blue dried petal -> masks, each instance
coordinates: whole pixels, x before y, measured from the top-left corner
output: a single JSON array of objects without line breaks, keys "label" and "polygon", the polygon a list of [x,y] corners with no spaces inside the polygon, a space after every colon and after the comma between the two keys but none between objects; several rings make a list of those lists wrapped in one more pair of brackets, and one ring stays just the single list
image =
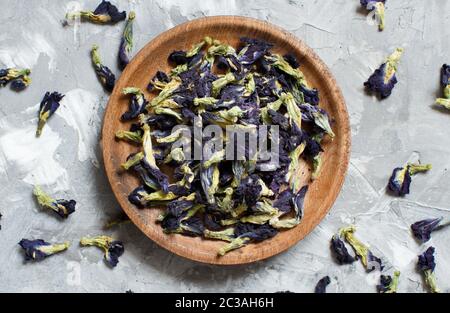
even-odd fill
[{"label": "blue dried petal", "polygon": [[248,223],[238,223],[235,228],[234,233],[236,238],[241,237],[246,237],[252,240],[257,242],[265,240],[274,237],[278,232],[278,230],[267,224],[259,225]]},{"label": "blue dried petal", "polygon": [[106,90],[111,92],[113,90],[115,83],[115,76],[110,69],[101,63],[101,61],[100,57],[98,53],[98,46],[94,45],[91,52],[92,54],[92,59],[95,71],[100,81]]},{"label": "blue dried petal", "polygon": [[335,258],[339,264],[349,264],[353,263],[356,259],[356,258],[349,254],[344,242],[340,237],[339,235],[334,235],[331,240],[331,248],[334,253]]},{"label": "blue dried petal", "polygon": [[119,262],[119,258],[124,252],[124,246],[122,242],[120,241],[112,241],[109,246],[108,250],[105,254],[105,259],[108,264],[112,267],[115,267]]},{"label": "blue dried petal", "polygon": [[439,227],[439,225],[443,218],[441,217],[442,218],[428,219],[422,220],[415,223],[411,225],[411,229],[413,233],[414,236],[423,243],[428,242],[431,238],[431,233]]},{"label": "blue dried petal", "polygon": [[450,65],[444,64],[441,69],[441,82],[442,88],[446,88],[450,83]]},{"label": "blue dried petal", "polygon": [[179,65],[184,64],[188,62],[188,58],[185,51],[177,50],[171,53],[168,58],[169,61],[174,63],[177,65]]},{"label": "blue dried petal", "polygon": [[298,105],[302,113],[302,120],[308,122],[314,122],[316,126],[329,135],[333,138],[335,135],[331,127],[330,118],[328,114],[325,110],[315,106],[305,103],[305,104]]},{"label": "blue dried petal", "polygon": [[246,45],[240,50],[238,59],[242,65],[250,65],[254,63],[263,57],[273,45],[261,40],[246,38],[239,39]]},{"label": "blue dried petal", "polygon": [[304,154],[307,158],[312,159],[321,153],[323,150],[319,141],[305,133],[303,134],[306,145],[305,149]]},{"label": "blue dried petal", "polygon": [[386,64],[382,64],[369,78],[364,84],[369,90],[374,92],[379,93],[381,98],[386,98],[390,96],[394,87],[398,82],[395,73],[386,83],[384,79],[385,75]]},{"label": "blue dried petal", "polygon": [[201,218],[197,216],[194,216],[190,218],[181,222],[181,223],[184,227],[183,228],[184,232],[183,233],[188,235],[195,236],[199,236],[203,235],[205,227]]},{"label": "blue dried petal", "polygon": [[293,206],[292,205],[292,200],[294,197],[294,195],[290,189],[286,189],[278,195],[277,199],[274,201],[273,206],[274,207],[285,214],[286,214],[292,211]]},{"label": "blue dried petal", "polygon": [[138,207],[142,208],[143,207],[146,205],[146,201],[144,200],[143,195],[148,192],[144,186],[140,186],[136,188],[129,194],[128,199],[130,202]]},{"label": "blue dried petal", "polygon": [[133,170],[137,172],[139,175],[143,183],[149,188],[153,190],[158,190],[159,188],[159,184],[153,176],[149,174],[142,164],[142,160],[141,162],[133,166]]},{"label": "blue dried petal", "polygon": [[167,175],[161,172],[157,167],[153,167],[147,160],[143,159],[141,162],[142,167],[146,170],[149,176],[153,178],[155,182],[157,182],[159,189],[163,190],[163,192],[167,193],[169,184]]},{"label": "blue dried petal", "polygon": [[404,195],[409,194],[409,190],[411,182],[411,176],[408,169],[403,167],[399,167],[394,169],[392,174],[389,180],[388,188],[395,194],[399,196],[403,196]]},{"label": "blue dried petal", "polygon": [[22,239],[19,244],[25,251],[25,261],[32,260],[39,261],[49,256],[65,250],[69,247],[69,243],[67,242],[60,244],[51,244],[41,239],[34,240]]},{"label": "blue dried petal", "polygon": [[230,69],[230,66],[226,57],[222,55],[218,55],[217,57],[216,64],[217,68],[221,69],[219,70],[225,70],[223,71]]},{"label": "blue dried petal", "polygon": [[423,273],[425,281],[431,292],[435,293],[439,293],[440,291],[437,285],[436,277],[434,273],[434,270],[436,266],[434,255],[435,249],[434,247],[429,247],[424,253],[418,256],[418,267]]},{"label": "blue dried petal", "polygon": [[380,293],[396,293],[397,291],[398,283],[400,274],[399,270],[394,272],[394,278],[389,275],[381,275],[380,278],[380,284],[377,285],[377,291]]},{"label": "blue dried petal", "polygon": [[381,65],[369,78],[363,85],[370,91],[377,93],[382,99],[386,98],[390,96],[394,87],[397,83],[396,71],[403,49],[397,48],[395,52],[388,57],[386,62]]},{"label": "blue dried petal", "polygon": [[161,86],[170,82],[170,79],[166,73],[162,71],[157,71],[156,73],[149,83],[147,87],[147,90],[150,92],[154,90],[155,90],[155,85],[157,85]]},{"label": "blue dried petal", "polygon": [[194,206],[194,202],[189,200],[181,199],[179,200],[174,200],[168,203],[167,207],[166,208],[166,212],[171,215],[179,217],[182,213],[182,212],[186,211]]},{"label": "blue dried petal", "polygon": [[129,104],[129,108],[128,111],[122,114],[121,119],[123,121],[131,120],[137,118],[141,113],[145,112],[148,102],[145,98],[143,93],[137,88],[131,88],[133,87],[129,88],[125,88],[123,91],[124,94],[130,94],[131,96]]},{"label": "blue dried petal", "polygon": [[311,105],[315,106],[319,105],[320,100],[319,95],[319,91],[316,89],[312,88],[308,88],[305,86],[301,84],[298,84],[298,88],[300,92],[302,92],[305,103],[311,104]]},{"label": "blue dried petal", "polygon": [[303,215],[304,203],[305,197],[309,187],[307,186],[309,185],[306,185],[302,187],[293,198],[294,210],[296,213],[296,218],[301,219]]},{"label": "blue dried petal", "polygon": [[74,200],[67,200],[59,199],[58,201],[57,199],[55,204],[58,208],[57,214],[61,217],[63,218],[67,218],[68,216],[69,215],[75,212],[76,201]]},{"label": "blue dried petal", "polygon": [[98,236],[94,237],[85,237],[81,238],[80,243],[83,246],[96,246],[100,248],[104,251],[104,260],[109,266],[114,267],[118,264],[119,260],[118,260],[120,256],[124,253],[124,246],[122,242],[114,239],[108,236]]},{"label": "blue dried petal", "polygon": [[61,94],[57,92],[49,93],[51,92],[46,92],[43,99],[40,104],[38,128],[37,129],[36,136],[40,136],[42,132],[42,130],[46,122],[55,112],[59,107],[61,103],[59,103],[64,96],[64,95]]},{"label": "blue dried petal", "polygon": [[105,18],[110,20],[108,22],[112,23],[116,23],[120,21],[125,20],[126,16],[126,12],[125,11],[119,12],[118,8],[112,4],[108,1],[103,0],[97,7],[94,11],[94,15],[104,16]]},{"label": "blue dried petal", "polygon": [[331,282],[330,277],[328,276],[326,276],[321,279],[320,279],[315,288],[315,293],[326,293],[326,289],[327,287]]},{"label": "blue dried petal", "polygon": [[418,256],[418,265],[420,270],[425,271],[429,270],[433,273],[436,265],[434,257],[435,248],[433,247],[429,247],[424,253]]},{"label": "blue dried petal", "polygon": [[298,68],[300,64],[299,63],[295,55],[290,53],[283,55],[283,57],[289,64],[293,69]]},{"label": "blue dried petal", "polygon": [[20,79],[16,79],[11,82],[11,88],[16,91],[21,91],[25,89],[28,86],[24,80],[19,78]]},{"label": "blue dried petal", "polygon": [[[157,115],[153,115],[149,117],[146,121],[146,123],[154,125],[158,128],[162,130],[171,130],[174,126],[178,125],[178,123],[175,117],[169,115],[163,114],[159,114]],[[184,112],[184,110],[181,111]]]},{"label": "blue dried petal", "polygon": [[168,188],[168,192],[170,192],[178,196],[185,196],[189,195],[192,191],[192,190],[187,188],[183,186],[181,186],[174,184],[170,184]]},{"label": "blue dried petal", "polygon": [[385,26],[385,4],[386,0],[360,0],[360,4],[365,8],[370,11],[374,11],[379,23],[378,26],[380,31],[383,31]]},{"label": "blue dried petal", "polygon": [[130,61],[131,57],[131,53],[133,48],[133,21],[135,18],[135,14],[132,10],[129,14],[121,40],[119,48],[119,52],[118,56],[119,60],[119,66],[123,69],[127,66]]},{"label": "blue dried petal", "polygon": [[382,271],[384,268],[384,266],[381,259],[376,256],[369,250],[367,254],[367,265],[366,270],[369,272],[376,270]]},{"label": "blue dried petal", "polygon": [[279,125],[282,130],[287,131],[290,129],[290,124],[289,119],[282,114],[274,110],[270,109],[267,111],[271,119],[273,124],[278,125]]}]

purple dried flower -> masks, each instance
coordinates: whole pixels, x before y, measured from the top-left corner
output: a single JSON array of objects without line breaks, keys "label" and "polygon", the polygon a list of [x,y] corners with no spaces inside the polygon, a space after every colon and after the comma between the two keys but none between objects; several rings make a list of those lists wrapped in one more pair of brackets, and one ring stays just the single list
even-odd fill
[{"label": "purple dried flower", "polygon": [[399,61],[401,56],[403,52],[403,48],[397,48],[393,54],[387,58],[386,62],[381,65],[369,78],[364,84],[364,85],[369,91],[377,93],[383,99],[389,97],[391,94],[393,89],[397,82],[396,72]]},{"label": "purple dried flower", "polygon": [[99,47],[97,45],[93,45],[91,53],[92,57],[92,59],[95,71],[100,81],[106,90],[111,92],[113,90],[115,83],[115,76],[110,69],[102,64],[98,50]]},{"label": "purple dried flower", "polygon": [[43,127],[44,127],[47,121],[55,112],[60,106],[60,102],[64,96],[57,92],[52,92],[54,93],[47,92],[44,97],[40,104],[38,128],[37,127],[36,136],[38,137],[41,135]]},{"label": "purple dried flower", "polygon": [[135,18],[135,11],[134,13],[133,11],[129,13],[128,19],[126,23],[119,48],[118,58],[121,69],[123,69],[127,66],[130,61],[131,57],[131,53],[133,48],[133,21]]},{"label": "purple dried flower", "polygon": [[433,247],[429,247],[424,253],[418,256],[418,268],[423,272],[426,284],[430,288],[431,292],[435,293],[439,293],[440,291],[438,287],[437,286],[436,278],[434,274],[434,270],[436,265],[434,256],[435,248]]},{"label": "purple dried flower", "polygon": [[331,282],[331,281],[329,276],[326,276],[319,280],[315,288],[315,293],[326,293],[326,288]]},{"label": "purple dried flower", "polygon": [[65,250],[70,246],[69,242],[58,244],[51,244],[41,239],[31,240],[26,239],[22,239],[19,244],[25,252],[25,261],[31,260],[40,261],[47,257]]}]

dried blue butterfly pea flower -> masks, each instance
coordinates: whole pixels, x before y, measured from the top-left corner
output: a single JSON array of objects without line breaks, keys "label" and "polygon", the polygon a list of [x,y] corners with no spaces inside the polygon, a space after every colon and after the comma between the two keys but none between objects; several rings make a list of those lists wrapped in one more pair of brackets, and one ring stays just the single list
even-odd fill
[{"label": "dried blue butterfly pea flower", "polygon": [[18,244],[24,249],[25,253],[25,261],[31,260],[40,261],[47,257],[65,250],[70,246],[69,242],[58,244],[51,244],[41,239],[32,240],[26,239],[22,239]]},{"label": "dried blue butterfly pea flower", "polygon": [[250,38],[244,38],[239,39],[246,45],[239,51],[238,58],[241,64],[246,65],[250,65],[254,63],[264,56],[267,52],[273,45],[261,40],[254,39]]},{"label": "dried blue butterfly pea flower", "polygon": [[94,23],[103,24],[114,24],[120,21],[125,20],[126,16],[126,11],[120,12],[117,7],[112,4],[108,1],[103,0],[97,7],[94,11],[88,11],[70,12],[66,14],[66,20],[72,20],[78,18],[82,18]]},{"label": "dried blue butterfly pea flower", "polygon": [[326,289],[327,287],[331,282],[331,280],[329,276],[326,276],[319,280],[315,288],[315,293],[326,293]]},{"label": "dried blue butterfly pea flower", "polygon": [[234,230],[234,234],[236,238],[241,237],[247,237],[257,242],[262,241],[275,236],[278,232],[278,230],[274,228],[267,224],[258,225],[254,224],[246,223],[238,223]]},{"label": "dried blue butterfly pea flower", "polygon": [[448,109],[450,109],[450,66],[446,64],[444,64],[441,69],[441,85],[443,89],[443,97],[441,98],[436,99],[436,104],[440,105]]},{"label": "dried blue butterfly pea flower", "polygon": [[450,225],[450,224],[440,224],[443,219],[441,216],[440,218],[428,219],[423,220],[416,222],[415,223],[411,225],[411,229],[415,238],[416,238],[423,243],[428,242],[431,238],[431,234],[433,231],[446,226]]},{"label": "dried blue butterfly pea flower", "polygon": [[368,247],[356,238],[354,234],[356,231],[356,226],[348,226],[350,227],[341,228],[339,231],[339,236],[343,238],[350,244],[353,249],[355,253],[361,260],[364,266],[368,272],[375,270],[379,270],[381,271],[384,267],[380,258],[376,257],[369,249]]},{"label": "dried blue butterfly pea flower", "polygon": [[109,266],[114,267],[118,264],[119,260],[118,260],[120,256],[124,253],[124,246],[122,242],[115,240],[108,236],[98,236],[94,237],[85,237],[81,238],[80,243],[83,246],[96,246],[104,250],[104,258],[106,262]]},{"label": "dried blue butterfly pea flower", "polygon": [[169,61],[175,63],[173,64],[179,65],[187,63],[189,59],[188,58],[186,55],[186,51],[184,51],[176,50],[171,53],[168,58]]},{"label": "dried blue butterfly pea flower", "polygon": [[20,91],[24,89],[31,84],[31,80],[30,76],[31,70],[27,69],[7,68],[9,69],[0,69],[0,86],[4,86],[11,81],[11,89],[16,91]]},{"label": "dried blue butterfly pea flower", "polygon": [[295,55],[290,53],[283,55],[283,58],[290,64],[292,68],[298,68],[300,64],[299,63]]},{"label": "dried blue butterfly pea flower", "polygon": [[331,248],[333,252],[335,258],[339,264],[350,264],[357,260],[356,259],[356,258],[351,255],[350,255],[344,242],[338,234],[332,236],[331,243]]},{"label": "dried blue butterfly pea flower", "polygon": [[381,275],[380,278],[380,283],[377,287],[377,291],[380,293],[396,293],[397,291],[400,273],[399,271],[395,271],[394,274],[394,278],[389,275]]},{"label": "dried blue butterfly pea flower", "polygon": [[391,94],[393,89],[397,82],[396,72],[399,61],[401,56],[403,52],[403,48],[397,48],[395,52],[387,58],[386,62],[381,65],[369,78],[364,84],[364,85],[369,91],[377,93],[383,99],[389,97]]},{"label": "dried blue butterfly pea flower", "polygon": [[25,89],[28,85],[23,79],[19,78],[14,80],[11,83],[11,89],[15,90],[16,91],[21,91]]},{"label": "dried blue butterfly pea flower", "polygon": [[333,138],[335,135],[331,127],[330,122],[329,116],[325,110],[313,105],[307,104],[303,104],[299,106],[302,112],[302,120],[309,122],[314,122],[316,126],[323,130]]},{"label": "dried blue butterfly pea flower", "polygon": [[35,186],[33,192],[40,206],[44,208],[52,210],[57,213],[61,218],[66,218],[75,211],[76,201],[74,200],[61,200],[63,199],[56,200],[43,191],[39,186]]},{"label": "dried blue butterfly pea flower", "polygon": [[43,127],[44,127],[47,121],[55,112],[59,108],[61,99],[65,96],[57,92],[52,92],[54,93],[47,92],[44,96],[40,104],[39,115],[39,120],[36,135],[38,137],[41,135]]},{"label": "dried blue butterfly pea flower", "polygon": [[424,253],[418,256],[418,268],[423,272],[426,283],[432,293],[439,293],[440,291],[437,285],[436,276],[435,278],[434,270],[436,265],[434,256],[435,248],[430,246]]},{"label": "dried blue butterfly pea flower", "polygon": [[431,164],[422,165],[420,164],[408,164],[403,167],[395,168],[389,180],[388,188],[397,196],[403,196],[409,193],[409,189],[411,182],[411,176],[412,176],[420,172],[426,172],[432,168]]},{"label": "dried blue butterfly pea flower", "polygon": [[147,202],[144,198],[144,196],[147,192],[146,188],[144,186],[140,186],[136,188],[129,194],[128,199],[131,203],[141,208],[145,206]]},{"label": "dried blue butterfly pea flower", "polygon": [[123,69],[127,66],[130,61],[131,57],[131,53],[133,48],[133,21],[135,18],[135,11],[134,13],[133,11],[129,13],[128,17],[121,40],[119,48],[118,58],[120,67]]},{"label": "dried blue butterfly pea flower", "polygon": [[123,89],[122,93],[125,95],[131,95],[131,97],[129,106],[129,110],[123,114],[122,115],[120,120],[125,121],[137,118],[141,113],[145,112],[148,102],[145,98],[144,94],[143,93],[139,88],[133,87],[128,87]]},{"label": "dried blue butterfly pea flower", "polygon": [[292,200],[294,197],[294,195],[290,189],[286,189],[278,195],[277,199],[274,201],[273,206],[279,210],[279,211],[284,213],[286,214],[292,211],[293,207],[292,206]]},{"label": "dried blue butterfly pea flower", "polygon": [[92,60],[95,71],[100,81],[106,90],[111,92],[113,90],[115,83],[115,76],[110,69],[102,64],[100,56],[98,52],[99,47],[97,45],[93,45],[91,52]]},{"label": "dried blue butterfly pea flower", "polygon": [[161,90],[170,82],[170,79],[167,74],[161,71],[157,71],[153,78],[151,80],[147,87],[147,90],[150,92],[156,89]]},{"label": "dried blue butterfly pea flower", "polygon": [[385,26],[385,4],[386,0],[360,0],[361,5],[365,8],[370,11],[375,11],[375,16],[378,22],[378,26],[380,31],[383,31]]}]

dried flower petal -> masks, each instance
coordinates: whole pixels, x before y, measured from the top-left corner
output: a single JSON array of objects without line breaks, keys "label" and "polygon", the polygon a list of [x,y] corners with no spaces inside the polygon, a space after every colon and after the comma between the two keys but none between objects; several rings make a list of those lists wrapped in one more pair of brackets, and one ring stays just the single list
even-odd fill
[{"label": "dried flower petal", "polygon": [[363,85],[370,91],[377,93],[382,99],[390,96],[394,87],[397,82],[396,72],[399,61],[401,56],[403,52],[403,48],[397,48],[393,54],[387,58],[386,62],[381,65],[369,78]]},{"label": "dried flower petal", "polygon": [[43,191],[39,186],[35,186],[33,192],[40,206],[44,208],[52,210],[58,214],[61,218],[66,218],[75,211],[76,201],[74,200],[61,200],[63,199],[56,200]]},{"label": "dried flower petal", "polygon": [[331,243],[331,248],[338,263],[341,264],[349,264],[353,263],[356,259],[356,258],[350,255],[346,247],[344,242],[338,234],[332,236]]},{"label": "dried flower petal", "polygon": [[130,61],[131,57],[131,53],[133,48],[133,21],[135,18],[135,11],[134,13],[133,11],[129,13],[127,22],[126,23],[119,48],[118,59],[119,57],[119,64],[122,69],[123,69],[127,66]]},{"label": "dried flower petal", "polygon": [[414,236],[423,243],[428,242],[431,238],[431,233],[438,228],[443,227],[439,223],[444,219],[442,217],[438,218],[421,220],[411,225],[411,229],[413,233]]},{"label": "dried flower petal", "polygon": [[22,239],[18,244],[24,249],[25,253],[25,261],[31,260],[40,261],[47,257],[65,250],[70,246],[69,242],[58,244],[51,244],[41,239],[32,240],[26,239]]},{"label": "dried flower petal", "polygon": [[432,293],[439,293],[440,291],[437,285],[436,279],[434,271],[436,265],[434,256],[435,248],[430,246],[424,253],[418,256],[418,268],[423,272],[425,279],[427,285]]},{"label": "dried flower petal", "polygon": [[326,293],[326,288],[331,282],[331,280],[329,276],[326,276],[319,280],[315,288],[315,293]]},{"label": "dried flower petal", "polygon": [[398,284],[400,273],[399,271],[394,271],[394,277],[382,275],[380,277],[380,284],[376,286],[379,293],[397,293]]},{"label": "dried flower petal", "polygon": [[89,21],[94,23],[103,24],[114,24],[120,21],[125,20],[126,16],[126,11],[120,12],[117,7],[112,4],[108,1],[103,0],[97,7],[94,11],[88,11],[70,12],[66,14],[66,20],[73,20],[77,18],[81,18]]},{"label": "dried flower petal", "polygon": [[97,236],[95,237],[85,237],[81,238],[80,243],[83,246],[96,246],[104,250],[104,258],[109,266],[114,267],[118,264],[119,260],[118,260],[120,256],[124,253],[124,247],[123,243],[112,238],[108,236]]},{"label": "dried flower petal", "polygon": [[339,230],[339,235],[347,241],[352,247],[357,256],[360,257],[363,264],[367,271],[372,271],[376,269],[381,271],[384,267],[380,258],[374,256],[367,246],[357,239],[354,235],[356,228],[355,226],[349,226]]},{"label": "dried flower petal", "polygon": [[378,22],[378,26],[380,31],[383,31],[385,26],[385,4],[386,0],[360,0],[361,5],[367,9],[369,11],[374,11],[375,13],[375,17]]},{"label": "dried flower petal", "polygon": [[43,127],[44,127],[47,121],[55,112],[59,107],[60,105],[60,101],[65,96],[56,92],[51,93],[47,92],[44,96],[44,97],[40,104],[39,114],[39,118],[38,127],[36,133],[37,138],[41,135]]},{"label": "dried flower petal", "polygon": [[421,172],[426,172],[432,168],[431,164],[422,165],[420,164],[413,164],[409,163],[404,167],[395,168],[389,180],[388,188],[396,195],[401,196],[409,194],[409,189],[411,182],[411,176]]},{"label": "dried flower petal", "polygon": [[6,68],[8,69],[0,69],[0,86],[4,86],[10,82],[11,82],[11,89],[18,91],[23,91],[26,87],[30,85],[31,81],[30,74],[32,70],[28,69]]},{"label": "dried flower petal", "polygon": [[110,69],[102,64],[100,56],[98,52],[98,48],[100,48],[96,45],[93,45],[92,50],[91,52],[93,65],[96,73],[100,81],[106,90],[111,92],[113,90],[115,83],[115,76]]}]

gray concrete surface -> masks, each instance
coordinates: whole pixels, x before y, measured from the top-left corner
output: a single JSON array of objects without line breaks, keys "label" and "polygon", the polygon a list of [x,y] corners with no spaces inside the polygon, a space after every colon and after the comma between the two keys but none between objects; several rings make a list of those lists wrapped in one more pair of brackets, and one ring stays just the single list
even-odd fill
[{"label": "gray concrete surface", "polygon": [[[344,187],[331,212],[307,238],[285,253],[256,264],[234,267],[207,266],[180,258],[158,247],[130,223],[105,232],[101,226],[121,212],[112,194],[103,170],[98,138],[103,113],[108,97],[99,84],[90,64],[89,49],[93,43],[98,43],[104,62],[116,71],[116,53],[123,25],[101,26],[85,23],[77,27],[62,28],[60,23],[68,7],[78,4],[85,8],[94,8],[98,1],[2,0],[0,19],[0,65],[31,67],[33,83],[26,91],[17,94],[6,88],[0,89],[0,211],[3,215],[0,233],[0,291],[81,292],[123,292],[130,289],[136,292],[273,292],[279,290],[312,292],[317,281],[326,274],[332,278],[329,292],[374,292],[379,273],[367,274],[359,262],[349,266],[337,266],[330,256],[329,239],[338,228],[351,222],[358,226],[357,235],[392,265],[402,271],[399,292],[424,292],[421,276],[415,269],[416,256],[427,247],[414,241],[409,230],[410,223],[425,217],[444,216],[450,219],[450,174],[447,170],[450,163],[450,114],[432,107],[439,90],[439,71],[442,64],[450,61],[450,0],[408,0],[388,1],[386,12],[386,30],[380,34],[359,9],[359,1],[335,0],[312,1],[306,0],[259,1],[217,0],[190,1],[182,0],[117,0],[119,8],[137,10],[135,33],[136,51],[160,33],[180,23],[203,16],[227,14],[249,16],[272,22],[292,32],[313,48],[332,70],[346,98],[351,121],[353,143],[351,162]],[[399,83],[389,99],[381,102],[363,92],[362,83],[392,50],[399,46],[406,48],[398,73]],[[384,192],[392,168],[415,159],[434,164],[432,172],[414,177],[410,196],[394,198]],[[30,194],[34,183],[42,184],[64,198],[75,198],[78,202],[77,212],[66,221],[61,221],[41,211]],[[71,240],[73,245],[68,251],[38,263],[25,263],[17,242],[24,237],[58,241]],[[126,251],[114,271],[105,266],[101,252],[94,248],[78,248],[78,240],[82,235],[110,234],[126,243]],[[41,140],[34,139],[38,105],[45,91],[54,90],[67,94],[61,108],[45,128]],[[443,291],[450,291],[450,228],[434,234],[430,243],[436,247],[438,283]]]}]

